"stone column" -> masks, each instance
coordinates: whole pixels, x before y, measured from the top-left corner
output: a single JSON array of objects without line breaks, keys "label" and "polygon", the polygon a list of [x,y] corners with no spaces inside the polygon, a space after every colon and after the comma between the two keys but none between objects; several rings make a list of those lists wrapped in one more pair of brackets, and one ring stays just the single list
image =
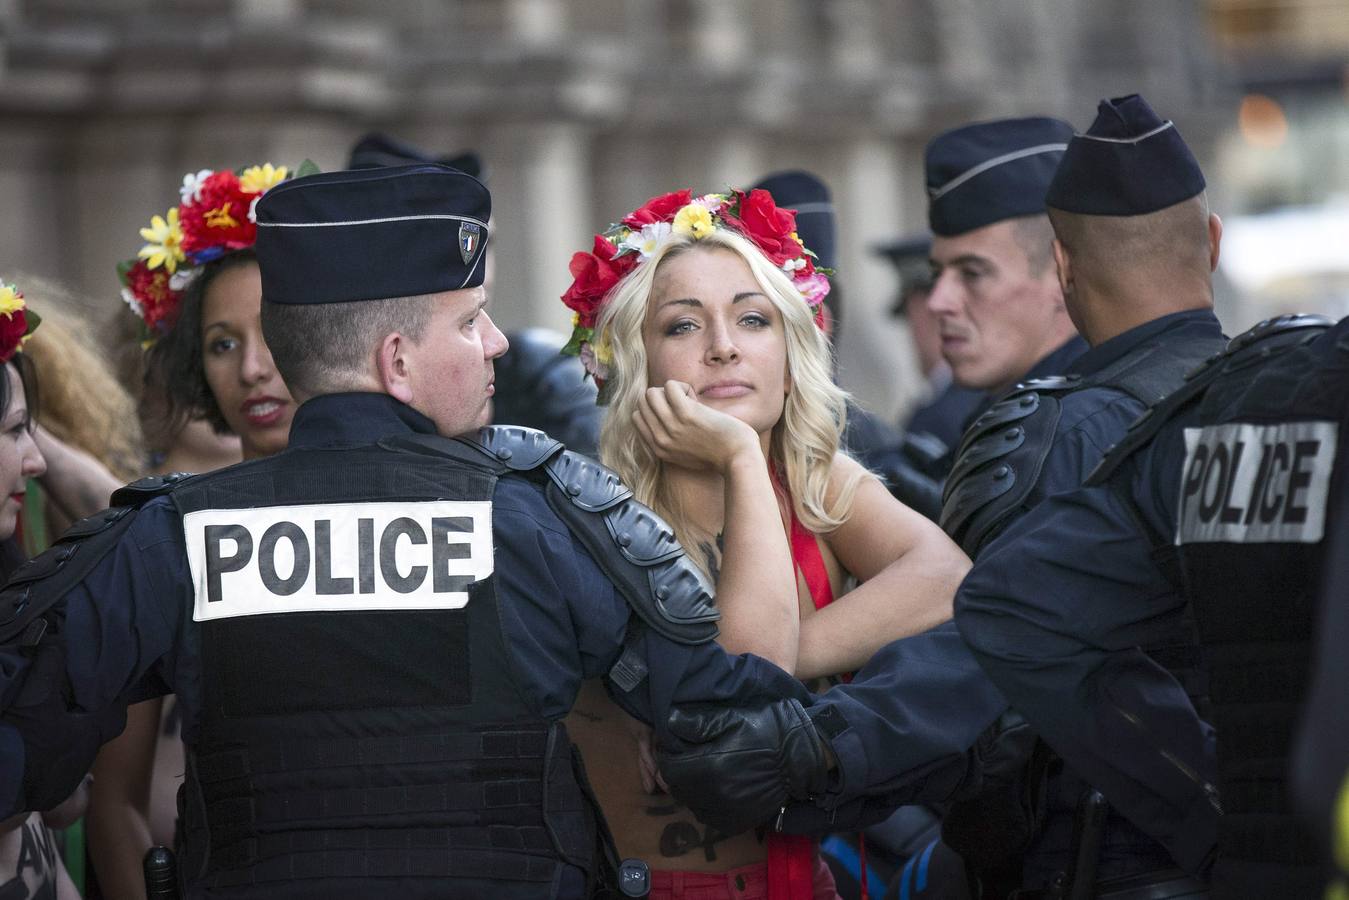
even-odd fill
[{"label": "stone column", "polygon": [[888,264],[870,251],[873,244],[900,233],[901,163],[893,143],[866,133],[853,139],[844,150],[846,159],[845,176],[835,189],[835,202],[839,215],[839,266],[848,276],[840,282],[845,293],[842,333],[836,336],[840,362],[839,380],[863,405],[889,422],[921,387],[908,338],[887,314],[895,289],[895,278]]},{"label": "stone column", "polygon": [[573,252],[590,248],[586,238],[600,227],[591,203],[588,135],[582,126],[559,122],[542,124],[504,126],[491,132],[489,143],[493,169],[495,272],[493,318],[502,329],[541,325],[569,334],[571,329],[570,312],[557,300],[571,282],[567,267]]}]

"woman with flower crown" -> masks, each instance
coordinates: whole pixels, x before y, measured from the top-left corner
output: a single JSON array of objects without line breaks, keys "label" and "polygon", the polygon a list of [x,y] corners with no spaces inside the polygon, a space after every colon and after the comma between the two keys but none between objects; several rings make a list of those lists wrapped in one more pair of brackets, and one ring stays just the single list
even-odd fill
[{"label": "woman with flower crown", "polygon": [[[35,368],[21,349],[40,321],[14,285],[0,283],[0,420],[0,483],[9,488],[0,504],[0,581],[5,581],[25,558],[15,539],[29,479],[47,476],[43,487],[54,487],[52,479],[68,478],[71,473],[58,470],[50,473],[35,434],[34,409],[37,389]],[[64,828],[79,818],[87,798],[87,782],[72,797],[55,810],[43,813],[22,814],[0,822],[0,897],[50,897],[59,900],[78,900],[79,894],[60,860],[50,829]]]},{"label": "woman with flower crown", "polygon": [[[570,266],[575,281],[562,300],[577,313],[569,350],[579,353],[611,408],[599,441],[601,459],[667,520],[716,581],[722,645],[732,652],[755,652],[808,681],[854,671],[883,645],[949,619],[954,592],[970,563],[934,524],[898,503],[876,478],[840,450],[846,395],[832,382],[829,343],[819,327],[829,280],[794,233],[795,212],[777,208],[767,191],[692,196],[687,190],[657,197],[596,238],[591,253],[577,253]],[[669,798],[651,796],[660,786],[644,731],[627,719],[596,684],[587,684],[569,721],[622,857],[643,858],[652,869],[652,897],[835,897],[833,883],[812,842],[773,834],[723,835],[705,828]]]},{"label": "woman with flower crown", "polygon": [[[185,175],[178,204],[140,231],[145,243],[136,258],[119,266],[123,298],[140,319],[144,362],[143,402],[151,403],[151,430],[162,435],[180,435],[194,421],[205,420],[218,435],[237,435],[244,460],[277,453],[286,447],[295,404],[275,367],[260,330],[261,280],[253,246],[257,234],[253,208],[262,194],[288,177],[289,169],[268,164],[240,170],[205,170]],[[143,897],[142,856],[154,843],[172,844],[173,797],[183,772],[182,752],[170,702],[162,698],[130,706],[125,732],[102,748],[94,768],[93,800],[89,816],[90,848],[101,890],[109,897]]]}]

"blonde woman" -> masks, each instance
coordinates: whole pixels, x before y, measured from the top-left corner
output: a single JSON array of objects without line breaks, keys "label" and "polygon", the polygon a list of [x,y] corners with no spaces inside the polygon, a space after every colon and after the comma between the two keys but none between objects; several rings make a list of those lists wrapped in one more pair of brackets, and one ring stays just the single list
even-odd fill
[{"label": "blonde woman", "polygon": [[[832,382],[829,345],[818,325],[818,308],[829,283],[794,235],[794,213],[778,209],[765,191],[694,197],[685,191],[656,198],[596,240],[594,252],[573,259],[575,284],[562,299],[578,313],[573,342],[611,407],[600,440],[601,459],[666,519],[716,579],[722,644],[730,652],[759,654],[805,680],[850,673],[890,641],[923,631],[949,618],[954,592],[969,562],[935,525],[897,502],[877,479],[839,449],[846,395]],[[689,812],[661,794],[642,729],[634,727],[597,685],[587,685],[568,724],[582,752],[621,855],[643,858],[653,870],[653,897],[796,897],[783,884],[814,884],[804,896],[833,897],[833,885],[812,844],[754,833],[723,835],[701,826]],[[642,765],[632,764],[634,741]]]}]

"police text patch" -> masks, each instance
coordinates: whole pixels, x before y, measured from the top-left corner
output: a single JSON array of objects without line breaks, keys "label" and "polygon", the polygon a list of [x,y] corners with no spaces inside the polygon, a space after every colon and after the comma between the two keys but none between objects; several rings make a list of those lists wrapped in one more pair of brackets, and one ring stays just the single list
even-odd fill
[{"label": "police text patch", "polygon": [[1327,496],[1337,446],[1337,424],[1323,420],[1265,425],[1237,423],[1185,429],[1186,456],[1180,496],[1176,544],[1216,542],[1249,543],[1314,543],[1322,539]]},{"label": "police text patch", "polygon": [[447,501],[351,503],[195,511],[184,516],[185,539],[195,590],[194,621],[201,621],[249,615],[316,611],[455,609],[467,605],[469,585],[492,574],[494,566],[490,501]]}]

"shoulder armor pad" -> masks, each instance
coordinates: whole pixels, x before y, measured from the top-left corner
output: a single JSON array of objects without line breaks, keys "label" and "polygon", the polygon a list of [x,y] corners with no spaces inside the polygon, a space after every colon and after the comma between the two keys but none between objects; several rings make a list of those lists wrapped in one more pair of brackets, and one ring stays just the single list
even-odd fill
[{"label": "shoulder armor pad", "polygon": [[192,477],[190,473],[176,472],[163,475],[145,477],[119,488],[111,495],[110,507],[140,507],[156,497],[168,494],[182,482]]},{"label": "shoulder armor pad", "polygon": [[1311,328],[1323,330],[1332,326],[1333,321],[1323,316],[1307,314],[1291,314],[1266,319],[1231,340],[1225,355],[1230,355],[1272,337]]},{"label": "shoulder armor pad", "polygon": [[[579,468],[577,460],[571,463],[572,474],[589,468],[603,474],[606,494],[596,493],[599,509],[590,509],[585,486],[577,495],[571,492],[564,479],[551,477],[545,493],[551,508],[559,515],[647,626],[672,641],[687,644],[705,643],[716,638],[719,613],[715,608],[713,588],[702,571],[690,561],[671,528],[659,515],[633,498],[630,491],[608,469],[576,455],[587,466]],[[619,490],[607,486],[611,477]]]},{"label": "shoulder armor pad", "polygon": [[[1037,482],[1041,467],[1051,447],[1061,408],[1057,393],[1075,390],[1080,378],[1055,378],[1030,380],[978,417],[966,432],[944,492],[940,526],[973,558],[1010,512],[1020,505]],[[1033,383],[1047,384],[1047,389],[1032,387]]]},{"label": "shoulder armor pad", "polygon": [[672,528],[651,509],[640,503],[619,503],[604,516],[605,525],[621,554],[631,563],[645,567],[654,566],[683,555],[684,550],[677,540]]},{"label": "shoulder armor pad", "polygon": [[632,496],[631,490],[624,485],[615,472],[587,457],[571,451],[564,451],[550,459],[544,468],[550,480],[569,497],[571,503],[589,512],[596,513],[610,508]]},{"label": "shoulder armor pad", "polygon": [[536,468],[561,448],[562,444],[541,431],[521,426],[503,425],[483,427],[474,435],[462,436],[456,439],[479,450],[510,470],[519,471],[528,471]]},{"label": "shoulder armor pad", "polygon": [[1203,394],[1220,375],[1265,360],[1315,337],[1334,323],[1320,315],[1286,315],[1265,320],[1230,341],[1224,350],[1212,355],[1186,373],[1182,385],[1143,412],[1130,426],[1125,436],[1109,449],[1084,482],[1088,487],[1103,484],[1135,453],[1148,444],[1177,413]]},{"label": "shoulder armor pad", "polygon": [[[80,582],[115,544],[134,519],[136,510],[148,500],[171,490],[173,482],[167,482],[161,489],[141,491],[139,502],[107,509],[76,522],[47,550],[26,562],[15,571],[0,593],[0,645],[19,638],[21,646],[35,646],[45,634],[47,622],[43,615],[59,602],[70,589]],[[121,488],[114,495],[115,499],[130,488]]]}]

